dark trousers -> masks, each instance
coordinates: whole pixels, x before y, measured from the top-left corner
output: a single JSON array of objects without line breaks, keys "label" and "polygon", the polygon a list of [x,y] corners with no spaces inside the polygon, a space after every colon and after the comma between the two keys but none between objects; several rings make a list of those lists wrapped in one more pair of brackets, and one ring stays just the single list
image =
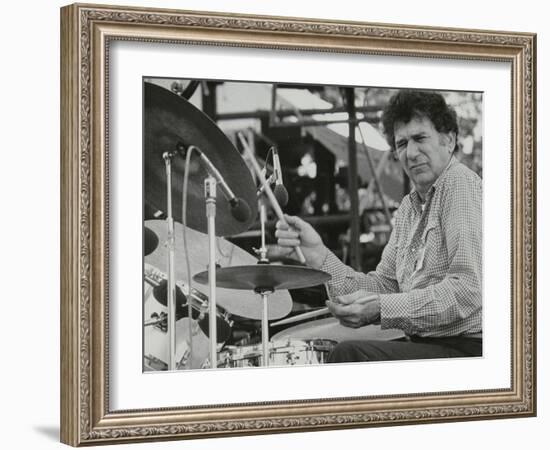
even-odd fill
[{"label": "dark trousers", "polygon": [[441,338],[423,338],[411,337],[410,339],[406,339],[392,341],[358,340],[344,341],[336,345],[327,358],[329,363],[372,361],[405,360],[482,356],[482,338],[459,337]]}]

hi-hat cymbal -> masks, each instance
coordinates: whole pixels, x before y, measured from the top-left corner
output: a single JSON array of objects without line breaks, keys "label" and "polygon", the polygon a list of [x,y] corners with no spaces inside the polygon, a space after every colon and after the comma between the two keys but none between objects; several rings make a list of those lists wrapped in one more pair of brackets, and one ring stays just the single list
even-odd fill
[{"label": "hi-hat cymbal", "polygon": [[[236,315],[257,320],[262,318],[262,304],[260,298],[251,290],[241,290],[217,288],[217,303],[230,313]],[[208,266],[208,236],[195,230],[186,228],[191,275],[206,270]],[[217,245],[216,258],[217,263],[222,267],[253,265],[257,262],[256,258],[237,246],[219,236],[216,240]],[[155,267],[164,273],[168,273],[168,250],[167,246],[168,236],[166,221],[160,220],[145,221],[145,226],[155,232],[160,242],[156,250],[145,258],[145,262]],[[183,241],[183,226],[175,222],[175,276],[178,281],[188,281],[187,266]],[[292,299],[287,290],[280,290],[270,296],[269,320],[273,320],[285,317],[292,309]],[[208,294],[207,290],[200,288],[204,294]]]},{"label": "hi-hat cymbal", "polygon": [[[301,266],[290,266],[263,264],[257,264],[255,265],[225,267],[216,270],[216,282],[217,286],[229,289],[239,289],[257,291],[266,290],[293,289],[298,289],[321,284],[330,280],[331,276],[327,273],[322,271]],[[209,279],[207,270],[194,276],[193,279],[199,283],[203,284],[207,284]]]},{"label": "hi-hat cymbal", "polygon": [[[163,156],[164,152],[173,152],[182,145],[186,149],[191,145],[198,147],[210,160],[221,174],[236,196],[247,203],[251,211],[250,217],[242,223],[233,216],[229,205],[219,188],[216,206],[216,235],[221,236],[232,236],[249,229],[257,215],[256,190],[251,174],[241,156],[228,138],[211,119],[185,99],[161,87],[144,82],[144,190],[146,202],[152,207],[167,212],[166,171]],[[207,220],[205,214],[204,183],[207,173],[194,155],[189,168],[189,180],[187,210],[187,226],[198,231],[207,232]],[[172,159],[172,212],[175,220],[182,223],[182,203],[185,160],[181,155]]]}]

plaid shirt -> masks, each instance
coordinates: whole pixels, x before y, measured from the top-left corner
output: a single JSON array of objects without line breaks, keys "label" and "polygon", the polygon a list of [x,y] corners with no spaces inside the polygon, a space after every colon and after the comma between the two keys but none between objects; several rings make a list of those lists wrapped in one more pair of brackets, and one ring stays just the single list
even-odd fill
[{"label": "plaid shirt", "polygon": [[448,337],[482,332],[482,183],[480,177],[453,158],[448,166],[432,186],[423,205],[417,192],[413,191],[405,197],[396,213],[395,226],[376,270],[369,273],[356,272],[341,262],[333,253],[329,253],[321,269],[332,274],[332,279],[327,285],[330,297],[348,294],[359,290],[380,293],[382,328],[395,328],[403,330],[406,334],[424,337]]}]

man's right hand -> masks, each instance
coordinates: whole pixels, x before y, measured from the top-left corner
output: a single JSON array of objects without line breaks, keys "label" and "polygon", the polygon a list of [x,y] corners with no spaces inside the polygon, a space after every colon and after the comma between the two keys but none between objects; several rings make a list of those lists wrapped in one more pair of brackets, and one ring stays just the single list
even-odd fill
[{"label": "man's right hand", "polygon": [[288,225],[284,224],[280,221],[277,222],[276,227],[277,229],[275,235],[278,240],[277,242],[279,246],[290,249],[297,246],[301,247],[303,253],[307,264],[311,267],[317,269],[321,267],[327,256],[328,250],[323,243],[320,236],[311,225],[298,217],[285,215],[285,219]]}]

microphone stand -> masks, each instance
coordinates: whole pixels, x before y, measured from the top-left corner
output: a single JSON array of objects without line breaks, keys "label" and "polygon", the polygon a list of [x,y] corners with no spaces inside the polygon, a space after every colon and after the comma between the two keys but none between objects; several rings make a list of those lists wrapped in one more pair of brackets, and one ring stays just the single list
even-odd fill
[{"label": "microphone stand", "polygon": [[216,239],[215,228],[216,206],[216,179],[210,175],[204,181],[206,206],[207,228],[209,243],[209,264],[208,268],[209,290],[209,333],[210,355],[210,368],[217,368],[217,332],[216,293]]},{"label": "microphone stand", "polygon": [[168,257],[167,304],[168,308],[167,326],[169,345],[169,353],[168,370],[175,370],[176,360],[175,362],[176,346],[176,296],[175,273],[175,241],[174,222],[172,212],[172,201],[171,184],[172,186],[171,167],[172,159],[176,153],[168,152],[164,152],[163,157],[165,164],[167,183],[167,216],[166,220],[168,229]]}]

